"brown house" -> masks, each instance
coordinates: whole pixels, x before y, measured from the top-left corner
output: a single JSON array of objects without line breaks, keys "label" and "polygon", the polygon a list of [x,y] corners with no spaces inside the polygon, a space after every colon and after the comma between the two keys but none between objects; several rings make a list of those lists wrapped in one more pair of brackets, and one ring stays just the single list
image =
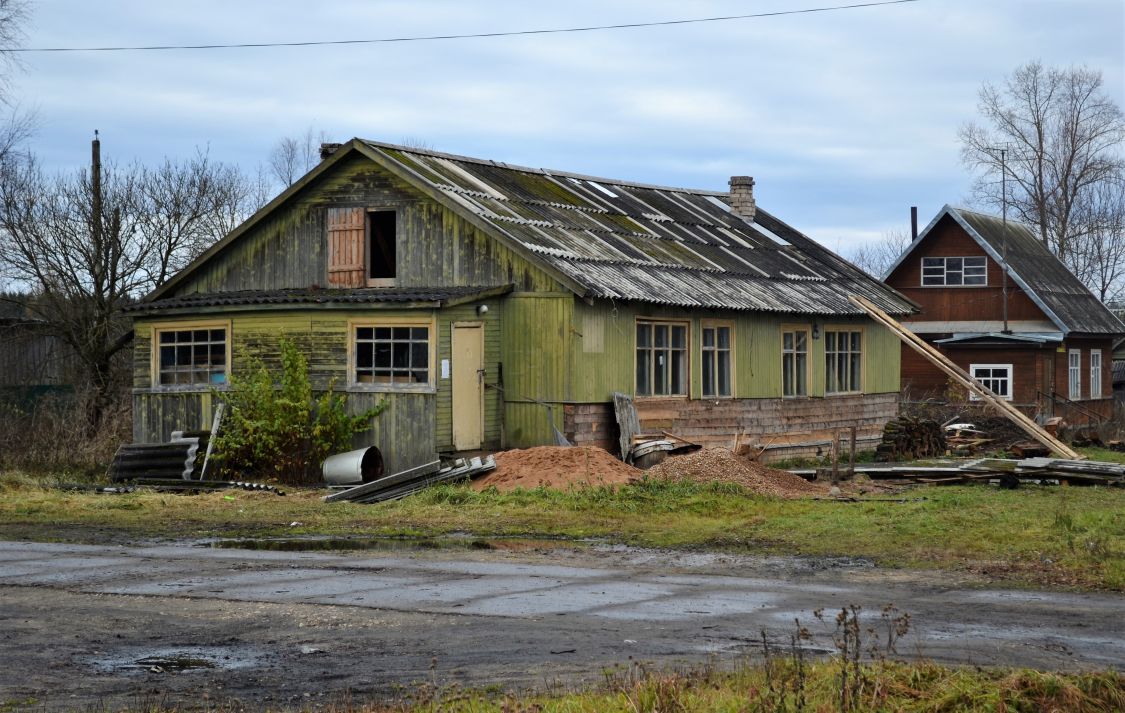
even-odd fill
[{"label": "brown house", "polygon": [[[1034,417],[1062,416],[1072,423],[1112,417],[1112,353],[1114,341],[1125,333],[1125,326],[1046,248],[1033,231],[1021,224],[946,205],[885,274],[885,282],[916,302],[922,311],[905,319],[904,324],[987,386]],[[902,387],[916,397],[939,396],[951,388],[945,375],[906,346],[902,355]]]}]

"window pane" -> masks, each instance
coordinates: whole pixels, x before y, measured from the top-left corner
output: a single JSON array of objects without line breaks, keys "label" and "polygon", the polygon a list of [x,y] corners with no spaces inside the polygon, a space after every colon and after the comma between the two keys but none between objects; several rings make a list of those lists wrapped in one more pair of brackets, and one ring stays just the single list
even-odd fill
[{"label": "window pane", "polygon": [[939,258],[927,257],[922,259],[922,264],[923,268],[928,268],[926,267],[935,268],[933,267],[940,268],[944,265],[944,258]]},{"label": "window pane", "polygon": [[374,345],[374,366],[378,368],[389,368],[391,365],[391,342],[376,342]]},{"label": "window pane", "polygon": [[947,272],[952,271],[961,272],[963,263],[961,258],[950,257],[946,259],[945,265]]},{"label": "window pane", "polygon": [[720,327],[718,330],[718,346],[722,349],[730,349],[730,327]]},{"label": "window pane", "polygon": [[393,334],[392,338],[395,340],[409,340],[411,331],[409,327],[393,327]]},{"label": "window pane", "polygon": [[192,335],[192,341],[199,342],[204,342],[208,341],[209,330],[195,330]]},{"label": "window pane", "polygon": [[371,340],[373,336],[373,329],[369,327],[361,327],[356,329],[356,338],[360,340]]},{"label": "window pane", "polygon": [[637,376],[636,395],[643,396],[651,395],[650,352],[646,350],[638,350],[636,358],[637,362],[636,372]]},{"label": "window pane", "polygon": [[652,345],[652,329],[651,325],[645,324],[637,324],[637,347],[647,347]]},{"label": "window pane", "polygon": [[851,355],[851,368],[849,390],[854,391],[860,390],[862,381],[861,380],[861,359],[858,353]]},{"label": "window pane", "polygon": [[825,332],[824,336],[825,338],[825,349],[828,351],[836,351],[836,332]]},{"label": "window pane", "polygon": [[210,351],[208,345],[204,343],[194,345],[193,350],[193,363],[196,365],[205,365],[209,363],[209,355]]},{"label": "window pane", "polygon": [[861,332],[851,332],[851,350],[855,352],[859,352],[860,348]]},{"label": "window pane", "polygon": [[411,363],[414,368],[428,368],[428,345],[425,343],[413,343],[411,346]]},{"label": "window pane", "polygon": [[428,341],[428,328],[424,327],[415,327],[411,329],[411,338],[414,340],[421,340]]},{"label": "window pane", "polygon": [[408,368],[410,365],[410,347],[409,343],[392,342],[393,350],[393,367],[399,369]]},{"label": "window pane", "polygon": [[790,351],[794,348],[794,341],[795,333],[791,332],[783,332],[783,350]]},{"label": "window pane", "polygon": [[795,357],[794,376],[795,388],[793,395],[803,396],[807,394],[807,355],[803,353],[798,353]]},{"label": "window pane", "polygon": [[[160,366],[162,370],[164,370],[175,365],[175,347],[171,346],[162,346],[160,349]],[[162,334],[162,342],[163,340],[164,334]]]},{"label": "window pane", "polygon": [[210,347],[211,352],[210,357],[210,363],[214,366],[225,366],[226,360],[226,356],[225,345],[221,343],[212,343]]},{"label": "window pane", "polygon": [[668,336],[668,325],[653,325],[654,337],[654,345],[657,347],[667,347],[669,343]]},{"label": "window pane", "polygon": [[370,342],[364,343],[361,342],[356,344],[356,366],[360,368],[371,368],[373,365],[373,346]]},{"label": "window pane", "polygon": [[160,344],[173,344],[175,341],[175,332],[169,331],[164,331],[160,333]]},{"label": "window pane", "polygon": [[702,328],[702,346],[706,348],[715,346],[715,329],[711,328]]},{"label": "window pane", "polygon": [[794,354],[783,354],[783,395],[788,396],[796,395],[794,381]]},{"label": "window pane", "polygon": [[731,395],[730,376],[730,356],[729,351],[719,351],[718,355],[717,373],[718,371],[718,395],[725,397]]},{"label": "window pane", "polygon": [[702,396],[715,396],[715,376],[714,371],[715,351],[703,351],[702,358]]},{"label": "window pane", "polygon": [[671,352],[671,377],[672,381],[669,393],[675,395],[682,395],[687,393],[687,387],[685,350]]},{"label": "window pane", "polygon": [[225,342],[225,329],[211,329],[210,332],[210,341],[221,341]]},{"label": "window pane", "polygon": [[177,366],[190,366],[191,362],[191,345],[178,345],[176,348],[176,354],[175,358]]},{"label": "window pane", "polygon": [[675,348],[686,348],[686,327],[680,326],[674,326],[671,328],[672,334],[672,346]]},{"label": "window pane", "polygon": [[392,335],[392,330],[388,327],[380,327],[374,329],[374,338],[378,340],[390,340]]},{"label": "window pane", "polygon": [[654,360],[653,389],[654,395],[663,395],[667,393],[668,376],[667,375],[667,353],[664,351],[654,351]]}]

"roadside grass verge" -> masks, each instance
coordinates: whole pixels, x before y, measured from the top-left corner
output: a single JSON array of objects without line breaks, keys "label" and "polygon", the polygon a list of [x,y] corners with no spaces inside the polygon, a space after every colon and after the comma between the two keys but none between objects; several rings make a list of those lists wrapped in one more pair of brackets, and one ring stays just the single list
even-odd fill
[{"label": "roadside grass verge", "polygon": [[648,481],[622,488],[585,488],[567,492],[544,489],[503,493],[492,490],[476,492],[463,485],[438,485],[402,501],[370,505],[321,503],[322,490],[292,490],[283,498],[269,493],[232,490],[190,496],[140,491],[122,495],[99,495],[44,487],[41,480],[17,473],[0,473],[0,538],[90,542],[224,537],[349,536],[430,537],[462,532],[485,538],[519,537],[579,540],[588,538],[643,547],[870,559],[880,566],[954,570],[1012,583],[1125,591],[1125,489],[1027,486],[1011,491],[984,486],[919,487],[889,499],[886,495],[856,502],[809,499],[786,500],[749,494],[737,485]]}]

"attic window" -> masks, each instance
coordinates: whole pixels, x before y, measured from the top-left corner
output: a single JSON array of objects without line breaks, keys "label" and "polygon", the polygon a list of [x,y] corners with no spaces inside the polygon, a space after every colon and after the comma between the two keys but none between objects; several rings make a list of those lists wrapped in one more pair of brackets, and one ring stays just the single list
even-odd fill
[{"label": "attic window", "polygon": [[922,286],[983,286],[987,285],[986,259],[983,255],[973,257],[922,257]]},{"label": "attic window", "polygon": [[392,210],[369,211],[367,218],[367,286],[393,286],[396,275],[396,212]]}]

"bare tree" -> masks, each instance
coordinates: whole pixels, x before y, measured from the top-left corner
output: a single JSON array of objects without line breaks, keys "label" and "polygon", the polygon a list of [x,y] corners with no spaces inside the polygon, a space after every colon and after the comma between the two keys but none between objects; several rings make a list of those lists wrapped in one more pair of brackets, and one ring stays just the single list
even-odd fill
[{"label": "bare tree", "polygon": [[204,150],[184,162],[168,160],[154,169],[135,164],[124,167],[100,161],[100,143],[95,138],[90,169],[54,176],[46,175],[32,155],[5,163],[0,176],[0,266],[9,279],[34,293],[27,307],[73,349],[82,372],[95,392],[95,424],[99,407],[109,402],[114,383],[114,357],[127,345],[130,330],[121,308],[161,284],[214,242],[227,228],[257,207],[246,179],[235,168],[210,160]]},{"label": "bare tree", "polygon": [[884,234],[880,239],[864,243],[853,249],[845,258],[858,267],[877,279],[881,279],[886,271],[909,245],[911,241],[908,234],[901,230],[894,230]]},{"label": "bare tree", "polygon": [[1083,67],[1056,69],[1032,62],[1015,70],[1000,87],[986,83],[979,92],[979,109],[983,123],[970,122],[961,128],[962,159],[966,166],[979,172],[973,189],[976,200],[997,208],[1001,206],[1001,148],[1006,164],[1008,194],[1006,203],[1015,218],[1035,227],[1044,243],[1070,266],[1074,261],[1078,243],[1093,227],[1080,219],[1082,206],[1088,193],[1099,191],[1099,185],[1120,180],[1125,167],[1122,146],[1125,136],[1125,114],[1102,89],[1102,73]]},{"label": "bare tree", "polygon": [[1102,182],[1082,196],[1082,202],[1077,206],[1075,222],[1083,226],[1082,234],[1074,239],[1067,266],[1104,302],[1120,299],[1125,291],[1125,181],[1124,175],[1117,180]]},{"label": "bare tree", "polygon": [[[34,114],[23,111],[9,96],[11,72],[21,67],[17,55],[7,50],[0,50],[0,104],[5,115],[0,126],[0,164],[7,160],[10,155],[27,140],[33,131],[36,122]],[[23,38],[23,26],[29,17],[29,6],[27,0],[0,0],[0,47],[7,48],[17,47]]]},{"label": "bare tree", "polygon": [[276,143],[269,156],[269,166],[274,178],[286,189],[316,165],[320,161],[319,154],[320,144],[329,141],[327,134],[323,130],[316,132],[310,126],[301,137],[283,137]]}]

